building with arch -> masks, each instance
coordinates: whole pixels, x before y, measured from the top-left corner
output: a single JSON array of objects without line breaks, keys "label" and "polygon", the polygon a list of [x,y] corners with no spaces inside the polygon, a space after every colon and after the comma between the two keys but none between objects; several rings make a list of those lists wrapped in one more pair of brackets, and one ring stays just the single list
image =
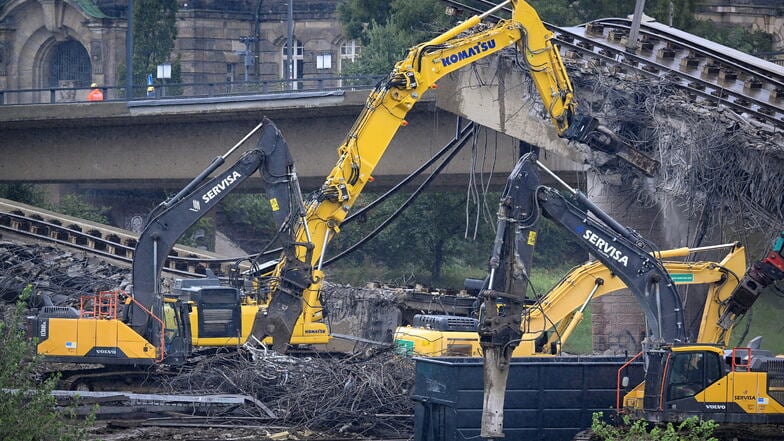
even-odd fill
[{"label": "building with arch", "polygon": [[[124,86],[124,78],[120,78],[126,56],[127,0],[0,0],[0,89],[84,88],[76,90],[57,90],[58,101],[81,100],[85,98],[91,83],[110,88]],[[288,8],[285,0],[179,0],[176,18],[177,36],[171,61],[179,60],[183,83],[241,83],[245,81],[278,80],[286,77],[287,58],[285,50],[288,39]],[[290,70],[294,78],[310,78],[334,76],[349,62],[355,60],[360,50],[358,42],[344,39],[336,14],[336,1],[314,0],[298,0],[294,2],[293,19],[294,62]],[[50,94],[49,90],[6,96],[7,101],[18,102],[33,101],[33,94]]]}]

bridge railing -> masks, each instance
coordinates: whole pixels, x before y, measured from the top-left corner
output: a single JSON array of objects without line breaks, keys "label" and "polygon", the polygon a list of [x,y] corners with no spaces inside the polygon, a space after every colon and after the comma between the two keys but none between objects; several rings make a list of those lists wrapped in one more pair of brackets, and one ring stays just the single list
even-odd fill
[{"label": "bridge railing", "polygon": [[[375,86],[384,77],[380,76],[333,76],[325,77],[300,78],[293,80],[272,80],[250,81],[173,83],[154,85],[150,91],[147,85],[134,86],[132,100],[142,100],[164,98],[186,98],[277,93],[286,93],[306,91],[353,90],[367,90]],[[87,101],[87,96],[93,88],[87,87],[53,87],[43,88],[0,90],[0,105],[73,103]],[[103,93],[105,101],[129,101],[125,86],[99,86]]]}]

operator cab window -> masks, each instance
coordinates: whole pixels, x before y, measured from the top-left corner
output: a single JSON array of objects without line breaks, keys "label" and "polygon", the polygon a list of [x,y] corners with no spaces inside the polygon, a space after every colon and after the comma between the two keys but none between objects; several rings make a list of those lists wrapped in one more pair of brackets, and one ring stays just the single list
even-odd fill
[{"label": "operator cab window", "polygon": [[674,400],[693,396],[722,377],[721,361],[719,356],[711,352],[691,352],[689,353],[676,353],[672,355],[670,362],[671,367],[669,376],[668,395],[668,400]]}]

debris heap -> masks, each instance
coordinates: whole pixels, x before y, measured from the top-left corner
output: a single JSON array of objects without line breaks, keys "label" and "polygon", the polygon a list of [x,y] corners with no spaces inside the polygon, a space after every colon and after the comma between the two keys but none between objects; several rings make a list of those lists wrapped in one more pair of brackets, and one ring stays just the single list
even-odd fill
[{"label": "debris heap", "polygon": [[[365,354],[342,357],[324,355],[304,357],[282,355],[261,349],[245,348],[244,351],[212,356],[184,369],[166,382],[166,386],[172,391],[190,394],[208,394],[225,393],[251,395],[260,400],[275,416],[274,423],[300,430],[362,434],[366,436],[391,437],[407,437],[413,433],[413,403],[409,397],[414,383],[414,366],[412,360],[401,356],[390,350],[385,350],[369,355]],[[262,407],[243,408],[248,417],[264,418],[269,416]]]}]

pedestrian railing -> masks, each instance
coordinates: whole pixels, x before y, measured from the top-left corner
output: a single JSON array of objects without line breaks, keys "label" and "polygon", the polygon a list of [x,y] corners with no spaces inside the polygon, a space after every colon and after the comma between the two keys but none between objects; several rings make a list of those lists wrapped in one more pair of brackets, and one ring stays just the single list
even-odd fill
[{"label": "pedestrian railing", "polygon": [[[375,86],[383,77],[379,76],[335,76],[329,77],[302,78],[294,80],[271,80],[228,82],[203,82],[158,84],[150,88],[146,85],[134,86],[130,98],[124,85],[116,85],[98,87],[103,91],[104,101],[119,101],[188,98],[258,94],[345,90],[367,90]],[[16,89],[0,90],[0,105],[44,104],[87,102],[87,96],[92,88],[88,87],[48,87],[46,88]]]}]

